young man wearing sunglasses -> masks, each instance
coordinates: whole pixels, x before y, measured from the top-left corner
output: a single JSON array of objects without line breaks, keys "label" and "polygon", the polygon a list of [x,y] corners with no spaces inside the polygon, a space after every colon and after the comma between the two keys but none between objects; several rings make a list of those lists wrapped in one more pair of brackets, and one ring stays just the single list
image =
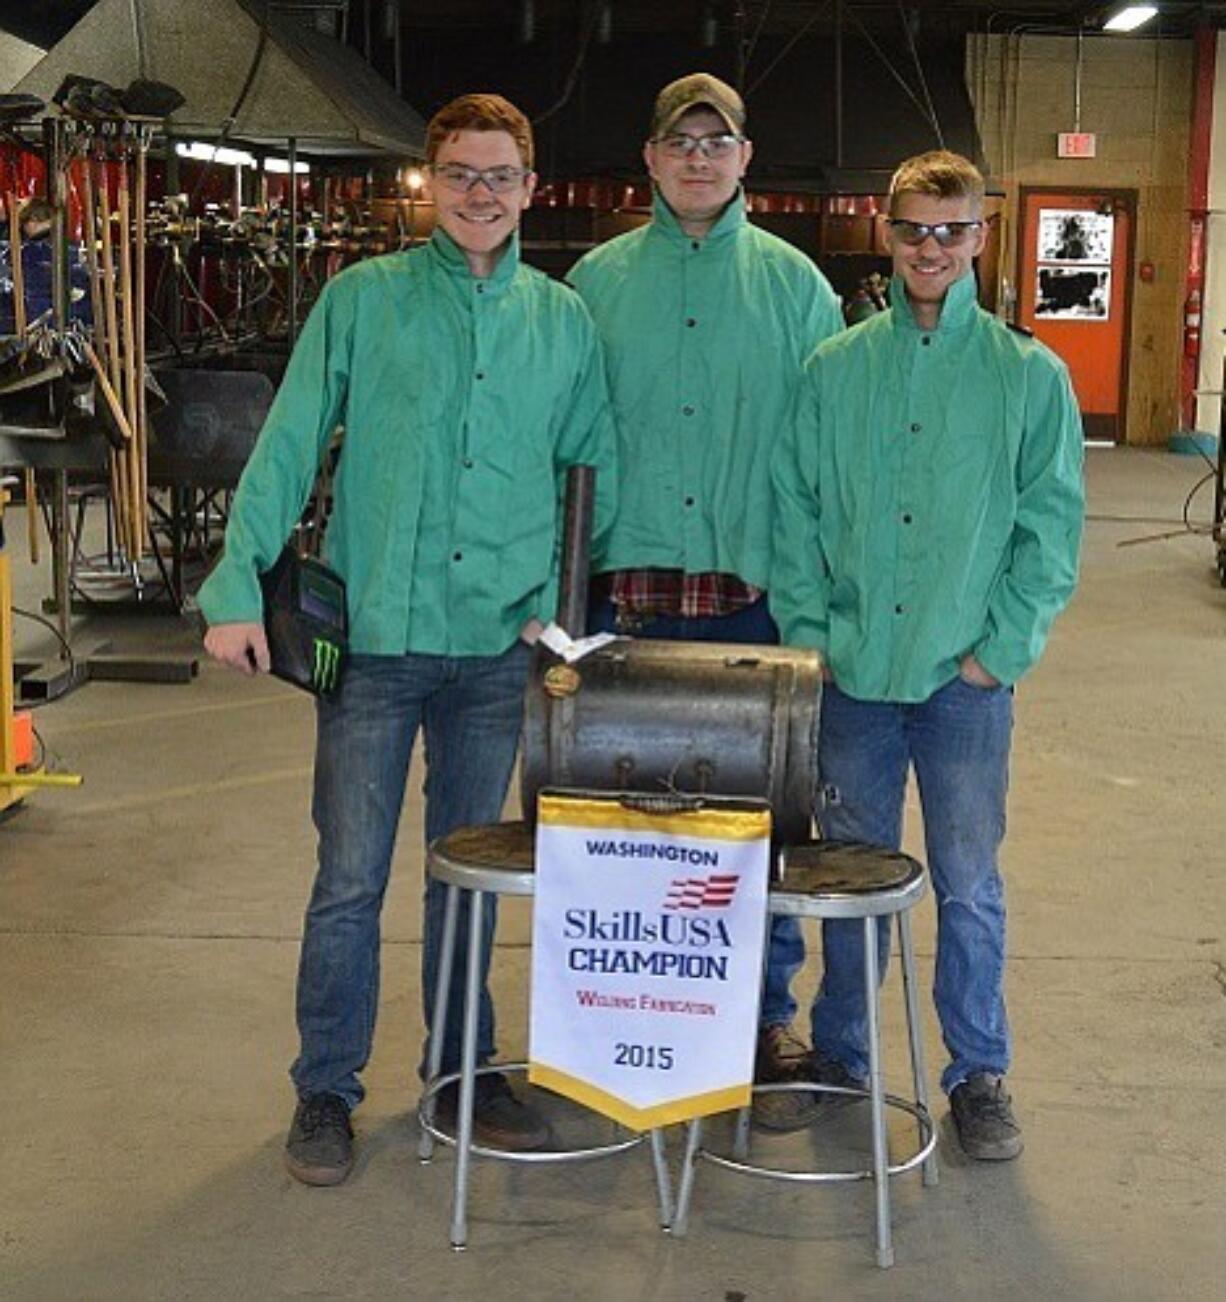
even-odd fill
[{"label": "young man wearing sunglasses", "polygon": [[[425,832],[427,843],[461,826],[498,820],[517,750],[532,628],[555,613],[558,497],[570,464],[597,466],[597,536],[608,525],[616,488],[615,441],[595,329],[578,296],[519,261],[518,226],[534,188],[532,129],[520,111],[497,95],[462,96],[442,109],[427,127],[426,154],[438,225],[424,248],[362,262],[330,280],[310,316],[233,502],[222,561],[199,593],[211,655],[246,673],[269,669],[258,575],[272,565],[303,508],[325,449],[338,425],[345,429],[325,550],[347,585],[351,654],[338,693],[318,703],[313,815],[319,838],[318,869],[305,923],[296,997],[301,1050],[290,1071],[298,1100],[284,1155],[290,1174],[311,1185],[339,1184],[353,1164],[352,1110],[364,1096],[360,1075],[370,1056],[378,998],[380,917],[414,740],[422,731],[426,751]],[[498,1073],[480,1076],[474,1119],[482,1142],[518,1149],[541,1147],[549,1130]],[[433,1014],[445,889],[430,879],[423,906],[422,989],[426,1026]],[[455,981],[448,1011],[442,1070],[459,1069],[462,983]],[[493,1002],[482,988],[478,1056],[485,1063],[495,1054]],[[468,931],[466,899],[462,900],[454,970],[463,972]],[[488,971],[495,919],[488,911],[479,964]],[[440,1098],[440,1112],[454,1111],[454,1090]]]},{"label": "young man wearing sunglasses", "polygon": [[[934,998],[950,1060],[941,1077],[961,1146],[973,1159],[1015,1158],[1023,1144],[1004,1079],[1012,1053],[1004,999],[1005,907],[997,856],[1004,835],[1014,684],[1040,659],[1051,625],[1074,589],[1084,509],[1082,427],[1066,367],[1049,349],[980,308],[972,262],[984,245],[983,178],[967,159],[939,150],[902,163],[891,183],[889,233],[893,265],[889,310],[820,347],[807,364],[799,416],[773,466],[779,506],[770,602],[786,643],[817,648],[828,673],[819,740],[819,819],[825,836],[899,847],[908,769],[916,772],[938,920]],[[812,1012],[813,1073],[862,1083],[868,1072],[861,924],[830,920],[823,929],[824,975]],[[882,967],[890,949],[888,924],[878,931]]]},{"label": "young man wearing sunglasses", "polygon": [[[803,362],[817,343],[843,327],[838,299],[811,259],[748,221],[742,181],[754,150],[745,132],[745,107],[738,92],[715,76],[696,72],[659,91],[643,156],[655,189],[651,223],[592,250],[568,276],[591,310],[604,344],[619,436],[619,510],[606,546],[597,556],[590,626],[644,637],[771,644],[779,639],[762,594],[768,579],[772,524],[769,464],[774,444],[788,417]],[[790,1074],[805,1048],[788,1031],[795,1009],[782,973],[803,961],[803,945],[795,919],[775,922],[758,1055],[758,1078],[773,1081]],[[788,1129],[812,1118],[808,1095],[776,1092],[760,1101],[759,1121]]]}]

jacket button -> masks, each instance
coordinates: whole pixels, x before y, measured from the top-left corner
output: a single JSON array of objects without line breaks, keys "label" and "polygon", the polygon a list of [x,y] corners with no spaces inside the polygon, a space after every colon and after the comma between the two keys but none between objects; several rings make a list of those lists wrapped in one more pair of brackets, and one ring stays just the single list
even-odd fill
[{"label": "jacket button", "polygon": [[696,326],[697,323],[695,318],[691,317],[687,319],[685,323],[688,328],[692,328]]},{"label": "jacket button", "polygon": [[458,562],[462,560],[462,552],[457,551],[453,553],[453,561]]},{"label": "jacket button", "polygon": [[692,405],[688,405],[683,406],[682,411],[683,415],[688,416],[693,416],[695,409]]},{"label": "jacket button", "polygon": [[896,614],[902,614],[904,611],[904,606],[901,604],[896,604],[894,608]]},{"label": "jacket button", "polygon": [[915,422],[910,425],[910,431],[913,433],[917,433],[921,431],[922,427],[920,423]]}]

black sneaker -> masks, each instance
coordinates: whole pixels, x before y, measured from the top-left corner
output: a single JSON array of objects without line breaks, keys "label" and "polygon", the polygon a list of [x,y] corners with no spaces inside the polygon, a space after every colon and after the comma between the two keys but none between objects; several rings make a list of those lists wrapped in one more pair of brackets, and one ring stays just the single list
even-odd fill
[{"label": "black sneaker", "polygon": [[954,1089],[950,1097],[951,1111],[961,1148],[969,1157],[980,1160],[1000,1161],[1014,1159],[1022,1150],[1021,1130],[1012,1112],[1010,1094],[1005,1090],[1003,1078],[983,1071],[972,1075]]},{"label": "black sneaker", "polygon": [[[810,1051],[788,1025],[775,1024],[760,1027],[755,1058],[755,1084],[776,1084],[808,1079],[803,1072]],[[818,1096],[806,1090],[781,1090],[754,1093],[751,1112],[754,1125],[766,1130],[785,1133],[805,1128],[815,1119],[819,1105]]]},{"label": "black sneaker", "polygon": [[[474,1140],[482,1145],[513,1151],[533,1151],[545,1147],[553,1137],[550,1127],[532,1105],[520,1099],[513,1091],[505,1075],[496,1072],[476,1076],[473,1121]],[[457,1081],[441,1091],[437,1097],[436,1121],[454,1134],[457,1128],[459,1086]]]},{"label": "black sneaker", "polygon": [[329,1186],[344,1182],[353,1164],[353,1133],[348,1106],[340,1096],[328,1092],[303,1098],[297,1105],[286,1142],[285,1165],[290,1174],[303,1183],[314,1186]]}]

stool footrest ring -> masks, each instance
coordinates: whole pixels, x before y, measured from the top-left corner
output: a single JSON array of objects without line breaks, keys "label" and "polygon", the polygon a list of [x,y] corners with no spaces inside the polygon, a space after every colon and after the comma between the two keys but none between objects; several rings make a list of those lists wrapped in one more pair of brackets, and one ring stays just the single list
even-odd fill
[{"label": "stool footrest ring", "polygon": [[[700,1147],[694,1156],[717,1166],[760,1178],[803,1183],[835,1183],[874,1179],[872,1169],[849,1171],[787,1171],[722,1155]],[[884,1106],[904,1111],[916,1119],[922,1133],[922,1141],[916,1151],[904,1161],[889,1165],[887,1169],[890,1176],[897,1176],[915,1169],[928,1158],[936,1146],[937,1132],[930,1113],[921,1103],[887,1093],[883,1097]],[[791,1081],[754,1086],[754,1092],[806,1092],[832,1094],[867,1100],[872,1096],[867,1089]]]},{"label": "stool footrest ring", "polygon": [[[487,1158],[531,1164],[555,1164],[573,1161],[591,1160],[617,1154],[639,1146],[649,1139],[650,1132],[642,1132],[611,1143],[576,1149],[533,1151],[522,1152],[471,1144],[469,1150],[472,1154]],[[427,1115],[429,1103],[433,1102],[440,1091],[450,1085],[458,1083],[461,1073],[457,1071],[438,1076],[424,1086],[417,1112],[419,1126],[436,1141],[453,1148],[457,1145],[455,1136],[440,1128],[433,1118]],[[484,1064],[476,1069],[475,1076],[499,1073],[527,1072],[527,1062],[499,1063]]]}]

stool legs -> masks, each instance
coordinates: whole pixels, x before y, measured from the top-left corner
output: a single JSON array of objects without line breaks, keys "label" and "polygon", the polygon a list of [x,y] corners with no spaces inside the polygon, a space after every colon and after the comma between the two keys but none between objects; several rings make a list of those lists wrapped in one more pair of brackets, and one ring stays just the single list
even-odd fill
[{"label": "stool legs", "polygon": [[[734,1130],[732,1153],[735,1159],[742,1162],[748,1162],[752,1119],[752,1107],[748,1106],[738,1110]],[[759,1021],[756,1029],[759,1033],[762,1029],[761,1016],[761,1007],[765,992],[771,953],[771,940],[774,917],[768,912],[765,917],[763,946],[758,1005]],[[755,1079],[757,1063],[757,1051],[755,1046]]]},{"label": "stool legs", "polygon": [[893,1264],[890,1218],[888,1157],[884,1108],[884,1087],[882,1073],[880,1033],[880,1006],[877,957],[877,918],[867,917],[863,920],[864,936],[864,966],[870,1076],[869,1083],[872,1128],[873,1174],[876,1199],[877,1237],[876,1263],[883,1268]]},{"label": "stool legs", "polygon": [[[914,951],[909,912],[904,910],[898,917],[900,958],[902,968],[906,1014],[915,1100],[931,1119],[918,997]],[[939,1177],[935,1146],[922,1164],[922,1183],[926,1188],[937,1184]],[[927,1141],[923,1124],[917,1123],[921,1145]]]},{"label": "stool legs", "polygon": [[[451,984],[458,910],[459,887],[448,885],[445,904],[443,929],[436,982],[436,991],[430,1032],[426,1082],[433,1082],[440,1074],[445,1037],[447,1012]],[[432,1158],[435,1141],[427,1129],[423,1128],[419,1142],[419,1160],[425,1163]],[[432,1094],[423,1104],[424,1121],[433,1122],[438,1098]]]},{"label": "stool legs", "polygon": [[690,1121],[687,1126],[687,1138],[682,1167],[682,1172],[675,1213],[672,1225],[672,1232],[675,1237],[683,1237],[688,1229],[688,1215],[696,1168],[700,1150],[703,1124],[702,1118],[697,1118]]},{"label": "stool legs", "polygon": [[[469,948],[465,970],[461,1060],[456,1134],[455,1138],[456,1160],[450,1240],[453,1249],[464,1250],[467,1242],[467,1201],[472,1154],[475,1084],[478,1072],[477,1047],[481,985],[480,975],[481,939],[485,892],[470,891]],[[441,1073],[458,929],[460,887],[449,883],[447,888],[425,1082],[429,1088]],[[673,1196],[662,1128],[648,1133],[656,1185],[660,1223],[666,1232],[672,1226]],[[424,1163],[431,1161],[436,1140],[423,1126],[432,1124],[437,1110],[437,1093],[428,1089],[420,1111],[423,1128],[418,1147],[419,1159]],[[631,1145],[623,1143],[592,1151],[596,1155],[617,1152]],[[509,1066],[522,1069],[523,1063]]]},{"label": "stool legs", "polygon": [[674,1215],[672,1201],[671,1182],[665,1154],[664,1133],[661,1128],[651,1130],[649,1139],[657,1189],[661,1228],[666,1232],[671,1231]]},{"label": "stool legs", "polygon": [[478,1012],[481,987],[480,976],[482,925],[484,892],[475,890],[471,892],[461,1068],[456,1144],[456,1167],[451,1234],[451,1246],[461,1251],[467,1243],[467,1225],[466,1214],[472,1139],[477,1049]]},{"label": "stool legs", "polygon": [[[877,937],[879,918],[874,915],[863,917],[865,1000],[869,1063],[868,1098],[871,1113],[872,1167],[857,1173],[788,1173],[748,1165],[750,1109],[741,1109],[736,1116],[732,1161],[702,1150],[702,1119],[689,1122],[673,1228],[674,1235],[685,1236],[697,1164],[702,1158],[748,1173],[779,1179],[821,1182],[872,1178],[875,1189],[876,1264],[884,1268],[894,1265],[889,1178],[920,1164],[921,1151],[927,1150],[922,1162],[924,1185],[936,1184],[938,1176],[926,1078],[914,950],[908,909],[900,909],[897,914],[910,1058],[914,1090],[914,1105],[887,1095],[884,1081]],[[886,1106],[898,1106],[917,1116],[920,1151],[896,1167],[891,1167],[886,1122]]]},{"label": "stool legs", "polygon": [[738,1110],[735,1124],[733,1144],[733,1155],[738,1160],[743,1161],[748,1160],[752,1119],[752,1111],[750,1107]]}]

